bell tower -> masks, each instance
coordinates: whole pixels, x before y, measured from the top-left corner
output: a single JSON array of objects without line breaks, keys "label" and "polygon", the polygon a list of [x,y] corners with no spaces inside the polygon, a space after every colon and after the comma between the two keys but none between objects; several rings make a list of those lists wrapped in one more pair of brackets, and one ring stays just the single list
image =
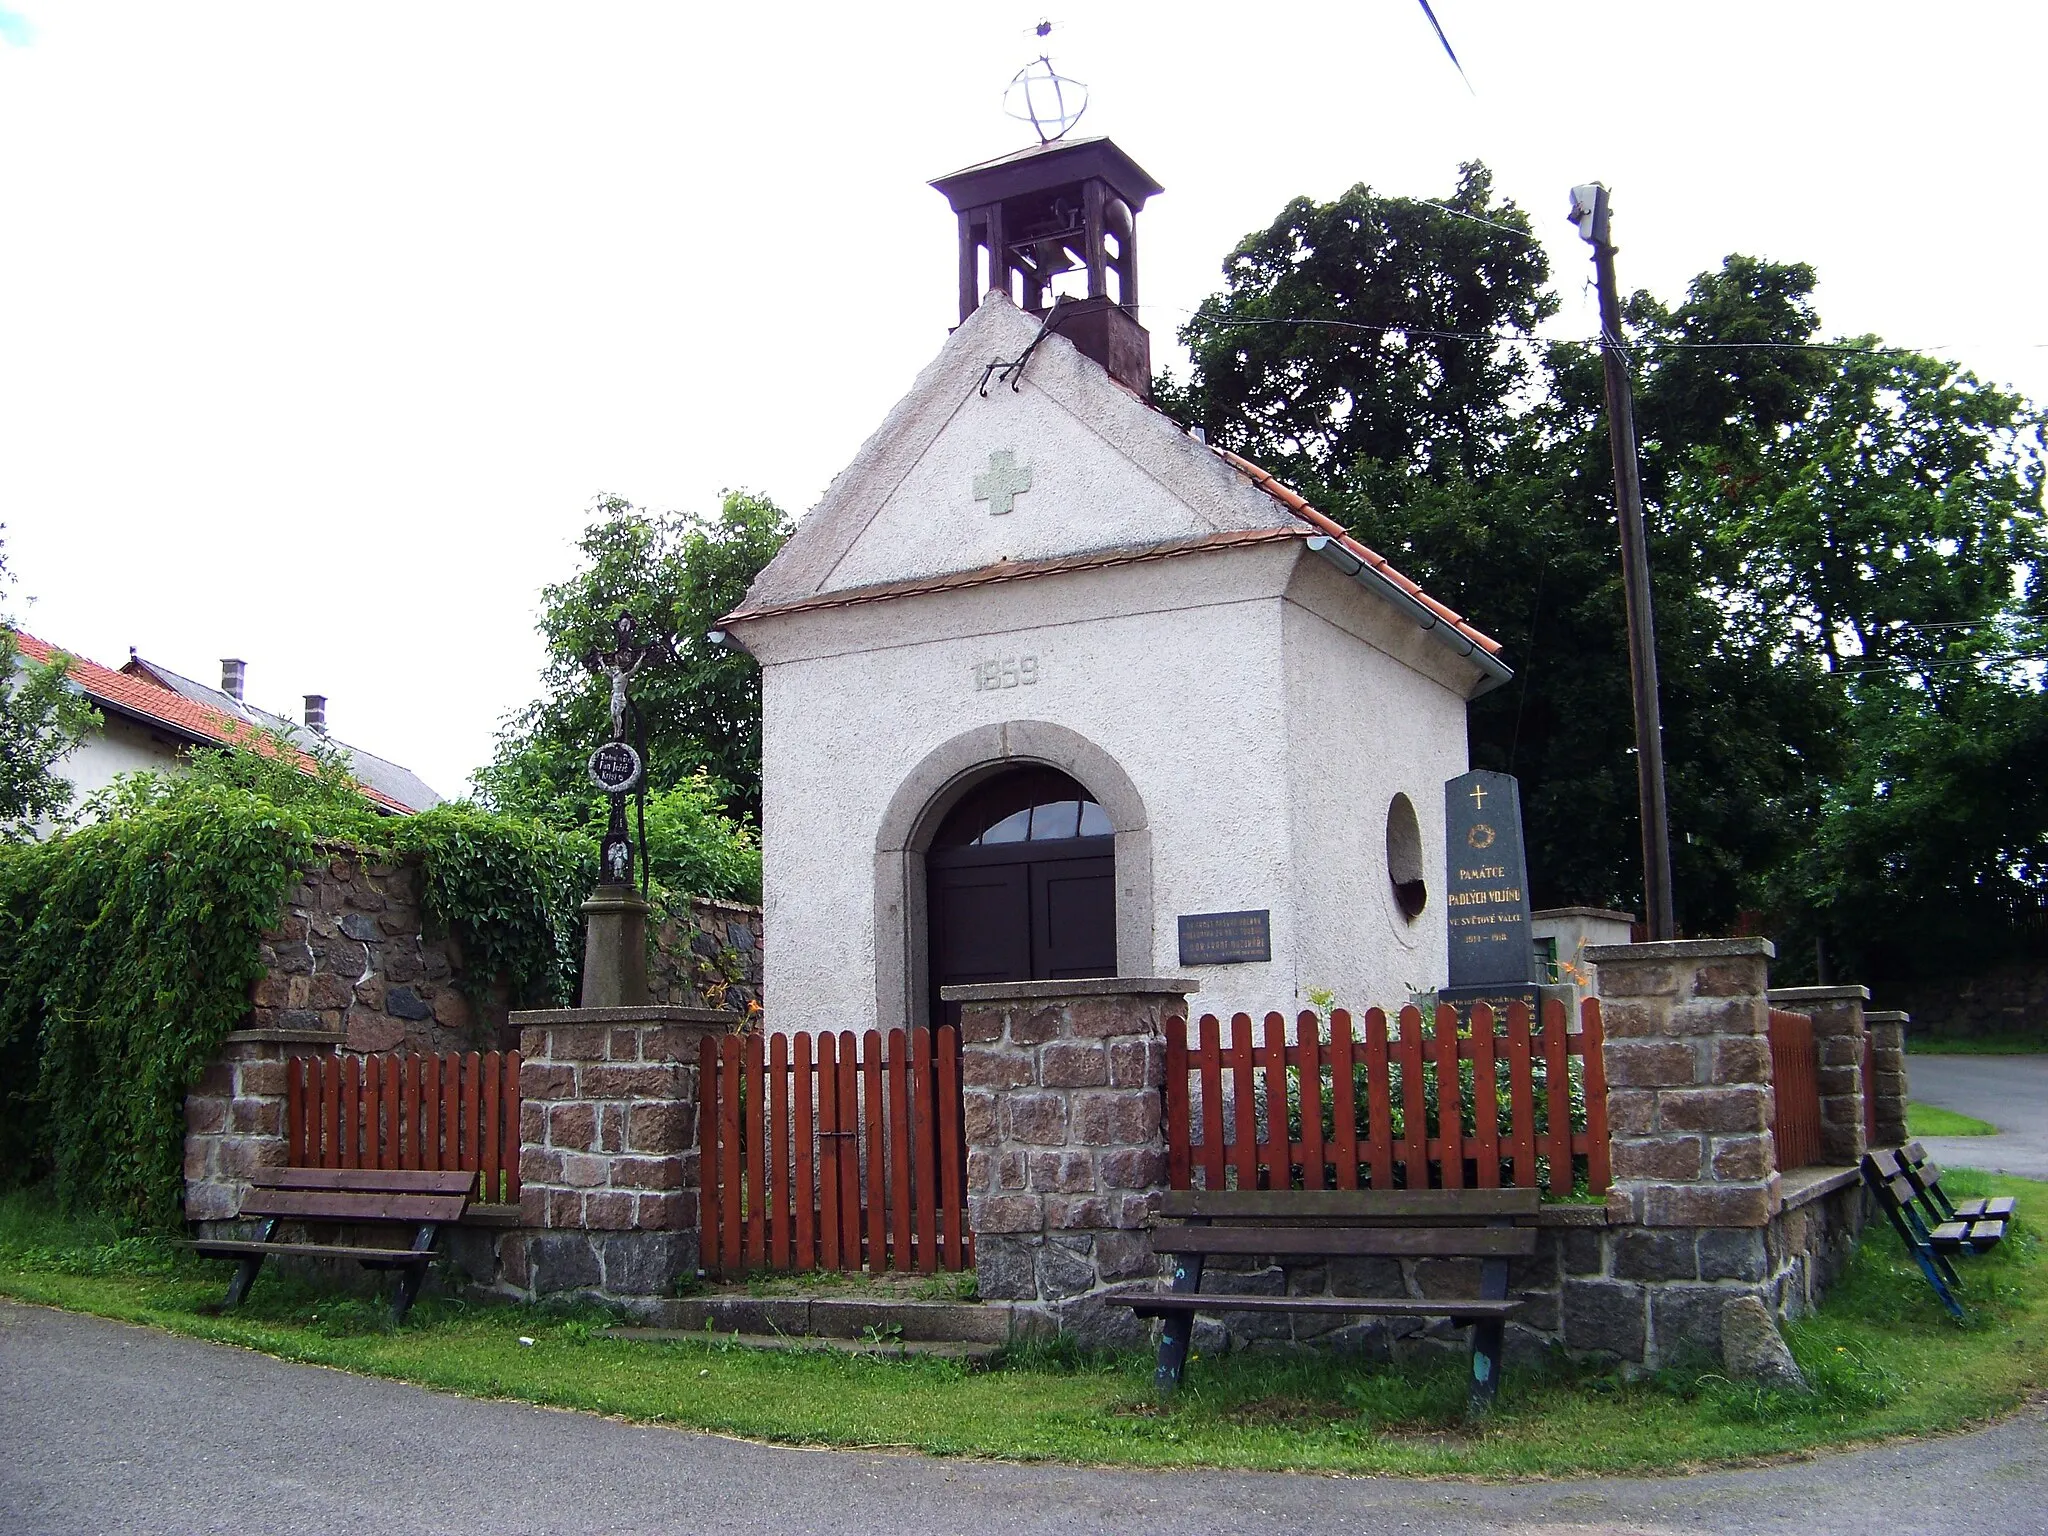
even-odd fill
[{"label": "bell tower", "polygon": [[1059,307],[1056,329],[1124,385],[1142,395],[1150,393],[1149,337],[1138,319],[1136,213],[1163,188],[1109,139],[1099,138],[1045,143],[943,176],[930,184],[948,199],[959,220],[959,317],[965,322],[990,290],[1001,290],[1024,311],[1044,319]]}]

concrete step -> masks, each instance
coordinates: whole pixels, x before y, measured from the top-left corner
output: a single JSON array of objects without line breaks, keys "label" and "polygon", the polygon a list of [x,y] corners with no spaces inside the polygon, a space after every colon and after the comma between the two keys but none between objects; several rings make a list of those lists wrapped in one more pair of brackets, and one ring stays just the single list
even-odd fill
[{"label": "concrete step", "polygon": [[652,1327],[621,1327],[603,1331],[606,1338],[638,1342],[689,1343],[709,1347],[735,1345],[743,1348],[784,1351],[823,1350],[853,1355],[890,1359],[941,1358],[986,1365],[998,1352],[1001,1345],[955,1341],[849,1338],[826,1336],[797,1336],[773,1333],[739,1333]]},{"label": "concrete step", "polygon": [[740,1294],[713,1294],[660,1301],[651,1308],[647,1320],[658,1328],[678,1332],[781,1336],[796,1338],[861,1340],[877,1333],[909,1343],[961,1343],[996,1347],[1049,1333],[1048,1320],[1005,1303],[927,1301],[869,1296],[756,1296]]}]

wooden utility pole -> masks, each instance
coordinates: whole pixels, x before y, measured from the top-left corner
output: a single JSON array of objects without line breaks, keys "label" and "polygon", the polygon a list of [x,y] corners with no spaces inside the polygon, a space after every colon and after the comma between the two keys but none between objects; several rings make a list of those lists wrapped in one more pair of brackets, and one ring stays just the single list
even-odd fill
[{"label": "wooden utility pole", "polygon": [[1674,939],[1675,931],[1654,623],[1631,391],[1622,337],[1607,189],[1598,183],[1573,189],[1573,219],[1593,249],[1601,323],[1606,398],[1619,523],[1635,723],[1646,918],[1650,941]]}]

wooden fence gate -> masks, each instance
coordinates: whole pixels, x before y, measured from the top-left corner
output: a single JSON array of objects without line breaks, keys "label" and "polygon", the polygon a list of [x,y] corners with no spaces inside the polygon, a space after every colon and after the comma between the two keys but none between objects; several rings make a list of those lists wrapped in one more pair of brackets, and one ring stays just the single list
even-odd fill
[{"label": "wooden fence gate", "polygon": [[708,1273],[727,1275],[763,1270],[960,1271],[973,1266],[972,1234],[966,1230],[959,1031],[950,1024],[937,1030],[870,1031],[706,1039],[700,1059],[700,1261]]},{"label": "wooden fence gate", "polygon": [[287,1066],[286,1127],[287,1155],[291,1166],[360,1169],[476,1171],[479,1175],[478,1202],[518,1204],[521,1120],[519,1052],[424,1055],[396,1052],[356,1055],[339,1053],[293,1059]]},{"label": "wooden fence gate", "polygon": [[1785,1172],[1819,1163],[1823,1155],[1816,1048],[1810,1015],[1773,1008],[1769,1010],[1768,1027],[1775,1106],[1773,1128],[1779,1169]]},{"label": "wooden fence gate", "polygon": [[1260,1039],[1248,1014],[1233,1015],[1226,1044],[1217,1016],[1203,1015],[1194,1041],[1181,1018],[1167,1021],[1167,1113],[1169,1178],[1173,1188],[1238,1189],[1448,1189],[1546,1186],[1554,1196],[1607,1191],[1611,1173],[1599,1000],[1583,1003],[1580,1031],[1570,1033],[1562,1000],[1546,1003],[1541,1030],[1532,1034],[1529,1006],[1513,1003],[1500,1033],[1491,1007],[1475,1004],[1466,1028],[1451,1007],[1441,1005],[1427,1034],[1418,1008],[1401,1008],[1392,1034],[1384,1011],[1373,1007],[1359,1021],[1340,1008],[1324,1021],[1311,1010],[1298,1015],[1290,1044],[1285,1016],[1268,1012]]}]

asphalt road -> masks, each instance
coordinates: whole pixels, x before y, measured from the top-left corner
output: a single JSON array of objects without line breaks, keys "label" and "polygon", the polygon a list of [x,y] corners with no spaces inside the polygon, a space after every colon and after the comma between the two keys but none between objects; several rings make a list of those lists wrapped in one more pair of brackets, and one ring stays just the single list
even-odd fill
[{"label": "asphalt road", "polygon": [[1980,1433],[1752,1470],[1669,1479],[1483,1485],[1205,1472],[1145,1473],[777,1448],[517,1405],[458,1398],[66,1313],[0,1303],[0,1530],[14,1536],[54,1533],[337,1533],[601,1533],[706,1532],[1077,1533],[1364,1532],[1497,1533],[1797,1533],[1801,1536],[2039,1536],[2048,1526],[2048,1414],[2037,1408]]},{"label": "asphalt road", "polygon": [[[1934,1159],[1945,1166],[1966,1166],[2037,1179],[2048,1179],[2048,1054],[2007,1056],[1911,1055],[1906,1058],[1910,1099],[1972,1115],[1999,1127],[2000,1134],[1990,1137],[1923,1138]],[[2042,1530],[2048,1531],[2048,1515],[2044,1515]]]}]

